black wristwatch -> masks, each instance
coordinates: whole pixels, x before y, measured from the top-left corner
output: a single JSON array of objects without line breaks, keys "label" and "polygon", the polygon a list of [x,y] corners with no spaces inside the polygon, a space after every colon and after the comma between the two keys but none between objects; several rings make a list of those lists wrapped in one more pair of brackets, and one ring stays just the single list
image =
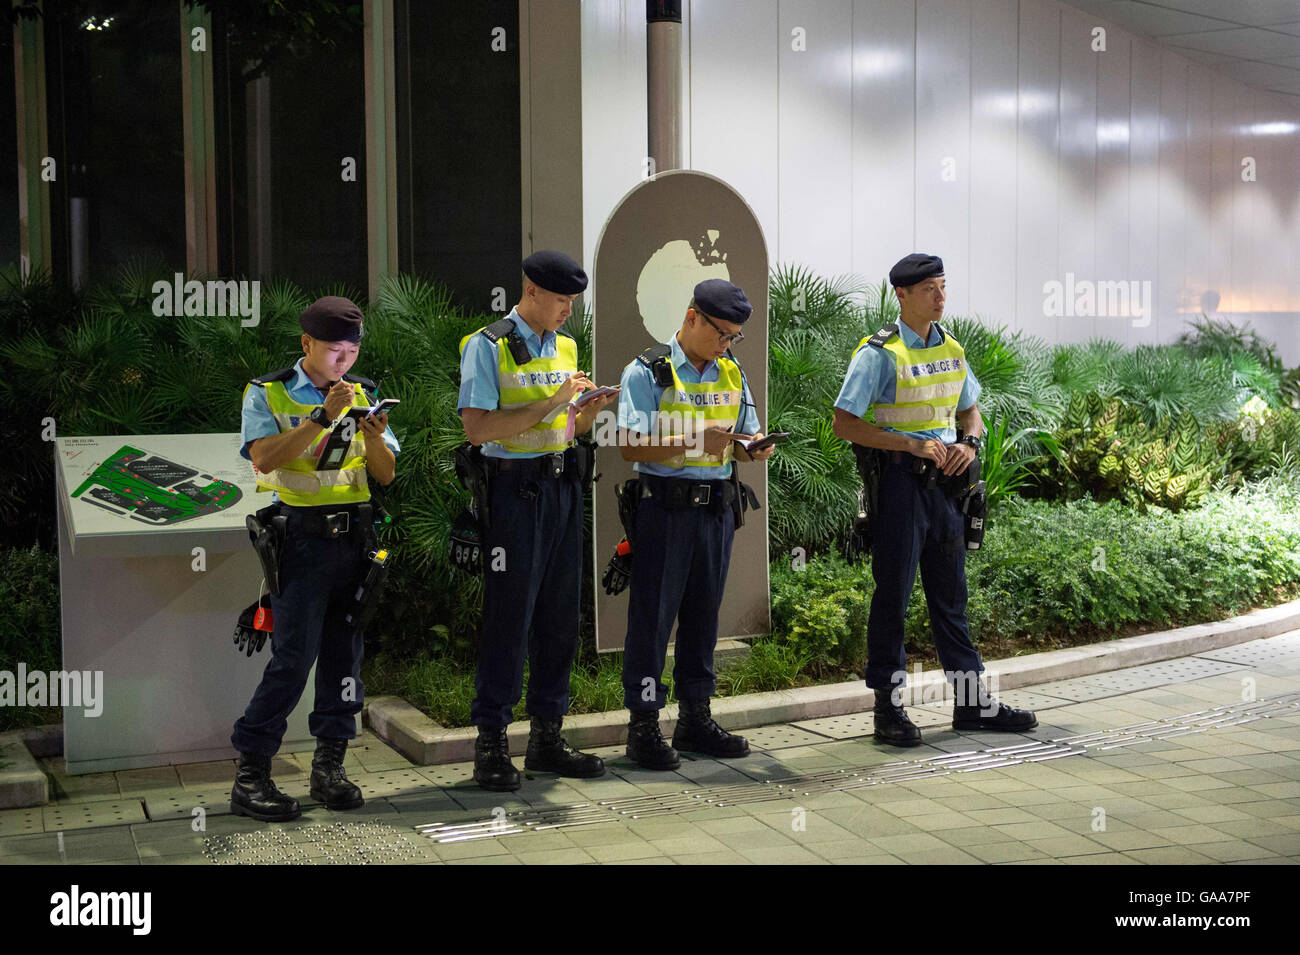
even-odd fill
[{"label": "black wristwatch", "polygon": [[324,405],[316,407],[311,413],[307,419],[327,430],[331,428],[333,421],[329,418]]},{"label": "black wristwatch", "polygon": [[977,455],[981,452],[983,442],[981,438],[973,435],[968,435],[962,438],[962,442],[971,446]]}]

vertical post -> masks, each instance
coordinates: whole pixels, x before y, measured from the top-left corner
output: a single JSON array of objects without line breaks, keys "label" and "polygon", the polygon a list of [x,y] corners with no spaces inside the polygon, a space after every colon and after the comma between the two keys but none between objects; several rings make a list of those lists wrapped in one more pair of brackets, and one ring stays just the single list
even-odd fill
[{"label": "vertical post", "polygon": [[365,28],[364,40],[366,159],[367,232],[369,295],[372,301],[377,297],[383,277],[393,275],[398,271],[396,137],[396,108],[394,62],[394,15],[393,0],[365,0],[364,9]]},{"label": "vertical post", "polygon": [[48,152],[43,19],[19,18],[14,27],[14,56],[16,104],[17,161],[21,273],[25,276],[52,268],[50,199],[48,182],[43,177],[43,164]]},{"label": "vertical post", "polygon": [[647,34],[648,155],[653,159],[655,173],[682,168],[682,126],[681,43],[682,23],[681,0],[646,0]]},{"label": "vertical post", "polygon": [[197,5],[190,7],[182,0],[178,0],[180,15],[186,246],[186,269],[189,274],[216,275],[218,271],[217,209],[213,67],[210,53],[212,41],[212,19],[207,11]]}]

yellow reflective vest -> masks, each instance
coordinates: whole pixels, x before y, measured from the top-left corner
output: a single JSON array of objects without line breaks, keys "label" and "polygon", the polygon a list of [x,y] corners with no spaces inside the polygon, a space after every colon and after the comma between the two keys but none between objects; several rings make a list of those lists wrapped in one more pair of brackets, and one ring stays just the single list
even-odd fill
[{"label": "yellow reflective vest", "polygon": [[[699,437],[705,428],[716,427],[733,429],[740,416],[743,394],[743,379],[738,364],[725,356],[717,359],[718,379],[710,382],[688,383],[681,379],[670,357],[664,359],[673,373],[673,384],[665,388],[661,396],[658,414],[658,429],[660,437],[685,434],[688,427]],[[670,468],[724,466],[732,460],[734,444],[730,441],[721,454],[711,455],[704,452],[701,436],[696,450],[688,450],[658,463]]]},{"label": "yellow reflective vest", "polygon": [[[939,345],[927,348],[909,348],[896,330],[881,346],[894,356],[896,369],[895,400],[891,403],[879,403],[871,405],[876,425],[900,432],[914,432],[955,428],[957,406],[967,373],[967,366],[962,346],[941,328],[943,340]],[[859,344],[854,354],[873,340],[867,336]]]},{"label": "yellow reflective vest", "polygon": [[[499,406],[502,410],[514,409],[552,396],[567,379],[577,373],[577,344],[573,338],[556,333],[556,355],[552,357],[533,357],[524,365],[517,365],[509,348],[507,335],[497,338]],[[569,406],[565,404],[556,409],[524,432],[495,442],[510,452],[535,455],[564,451],[571,443],[567,436]],[[480,329],[460,341],[460,352],[462,356],[469,339],[485,329]]]},{"label": "yellow reflective vest", "polygon": [[[338,470],[316,470],[317,460],[330,433],[325,430],[297,457],[271,472],[263,473],[254,468],[258,492],[275,491],[282,503],[292,506],[314,506],[361,503],[370,499],[370,493],[366,473],[364,433],[358,425]],[[308,417],[317,406],[302,404],[290,398],[284,382],[272,380],[259,385],[264,388],[269,407],[282,433],[293,428],[296,421]],[[370,403],[361,384],[353,382],[354,395],[352,406],[368,407]]]}]

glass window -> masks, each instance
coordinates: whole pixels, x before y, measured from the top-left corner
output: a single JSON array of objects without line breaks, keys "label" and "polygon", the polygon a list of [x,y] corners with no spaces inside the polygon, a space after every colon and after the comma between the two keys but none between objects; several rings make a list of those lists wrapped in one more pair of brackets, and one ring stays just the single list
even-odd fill
[{"label": "glass window", "polygon": [[492,287],[503,284],[511,296],[517,293],[521,255],[521,208],[519,14],[518,0],[488,0],[452,6],[397,0],[395,7],[396,78],[399,199],[399,260],[401,269],[446,283],[464,307],[485,311],[491,307]]},{"label": "glass window", "polygon": [[130,260],[149,259],[182,270],[185,262],[184,172],[179,4],[105,0],[95,5],[95,15],[85,15],[85,5],[75,5],[80,14],[58,4],[46,4],[45,29],[49,149],[56,163],[56,178],[51,184],[51,241],[55,276],[80,285],[108,278]]},{"label": "glass window", "polygon": [[336,17],[313,35],[272,38],[243,21],[234,24],[219,5],[213,5],[215,121],[216,128],[219,267],[224,274],[239,274],[265,279],[281,275],[309,289],[342,285],[364,298],[367,288],[367,259],[364,54],[361,20]]}]

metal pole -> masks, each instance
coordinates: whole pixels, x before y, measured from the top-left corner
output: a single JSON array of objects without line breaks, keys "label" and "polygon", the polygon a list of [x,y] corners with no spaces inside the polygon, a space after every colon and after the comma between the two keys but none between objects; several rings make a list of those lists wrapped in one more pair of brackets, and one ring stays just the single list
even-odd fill
[{"label": "metal pole", "polygon": [[648,157],[652,160],[651,174],[682,167],[682,128],[681,49],[682,17],[680,0],[646,0],[647,28]]}]

